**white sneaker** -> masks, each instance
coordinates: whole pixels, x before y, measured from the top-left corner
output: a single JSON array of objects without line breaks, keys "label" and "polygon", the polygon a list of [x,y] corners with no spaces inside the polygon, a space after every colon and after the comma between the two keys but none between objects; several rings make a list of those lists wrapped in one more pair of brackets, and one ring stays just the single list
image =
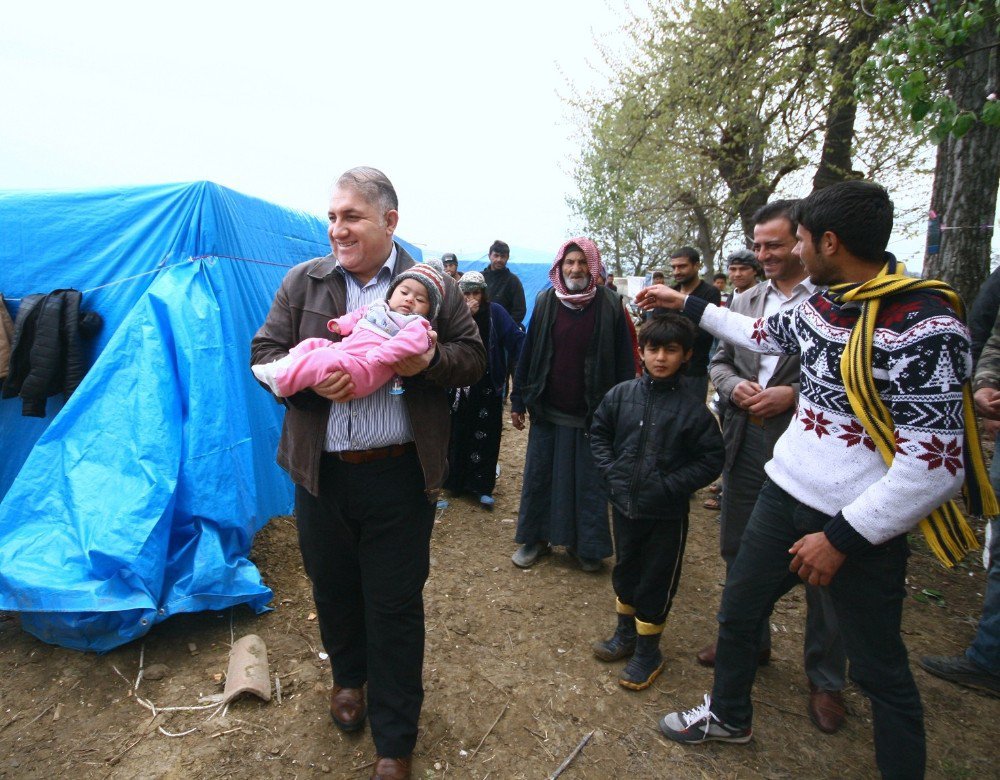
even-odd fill
[{"label": "white sneaker", "polygon": [[291,354],[284,357],[266,364],[256,364],[251,366],[251,370],[257,379],[267,385],[273,394],[278,397],[284,397],[278,388],[277,383],[277,373],[290,365],[295,358]]},{"label": "white sneaker", "polygon": [[710,697],[707,693],[704,697],[704,703],[688,711],[669,713],[662,718],[659,725],[662,733],[674,741],[690,744],[712,741],[719,741],[744,744],[751,740],[753,731],[749,728],[741,729],[730,726],[717,718],[710,710]]}]

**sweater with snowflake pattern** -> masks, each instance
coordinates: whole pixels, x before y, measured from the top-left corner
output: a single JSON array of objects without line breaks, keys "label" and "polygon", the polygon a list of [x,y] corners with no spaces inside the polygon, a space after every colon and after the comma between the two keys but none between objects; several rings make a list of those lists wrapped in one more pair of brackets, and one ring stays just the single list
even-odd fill
[{"label": "sweater with snowflake pattern", "polygon": [[757,320],[692,298],[687,299],[684,310],[715,336],[760,353],[800,354],[801,384],[796,413],[765,468],[768,477],[797,500],[832,517],[823,529],[832,544],[844,553],[858,552],[907,532],[932,511],[957,493],[964,480],[962,386],[971,372],[970,336],[966,327],[940,295],[919,291],[883,300],[877,319],[872,355],[874,383],[895,424],[896,455],[888,468],[850,406],[841,375],[841,356],[861,309],[858,303],[837,304],[827,292],[818,292],[796,307]]}]

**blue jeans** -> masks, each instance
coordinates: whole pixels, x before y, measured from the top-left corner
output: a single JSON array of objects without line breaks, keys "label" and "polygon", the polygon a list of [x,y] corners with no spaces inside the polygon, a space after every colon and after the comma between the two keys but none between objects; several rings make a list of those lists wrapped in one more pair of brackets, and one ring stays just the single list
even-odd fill
[{"label": "blue jeans", "polygon": [[[904,535],[867,551],[849,556],[828,586],[850,665],[850,677],[871,701],[876,760],[883,777],[923,778],[926,753],[922,706],[900,633],[908,545]],[[792,557],[787,550],[804,535],[822,530],[829,516],[804,505],[768,480],[762,489],[726,581],[719,616],[720,623],[711,710],[718,718],[735,727],[749,728],[752,718],[751,691],[757,669],[756,662],[762,622],[767,620],[776,601],[802,580],[788,569]]]},{"label": "blue jeans", "polygon": [[[992,536],[990,548],[990,565],[982,614],[976,635],[971,645],[966,652],[967,658],[992,673],[1000,675],[1000,518],[992,518],[991,523]],[[990,478],[994,491],[1000,495],[1000,454],[994,456],[990,469]]]}]

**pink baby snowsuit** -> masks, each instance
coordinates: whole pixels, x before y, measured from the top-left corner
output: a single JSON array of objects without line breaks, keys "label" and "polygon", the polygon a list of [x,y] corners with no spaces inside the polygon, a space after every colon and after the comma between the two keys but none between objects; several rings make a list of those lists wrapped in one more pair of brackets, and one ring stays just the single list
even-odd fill
[{"label": "pink baby snowsuit", "polygon": [[282,396],[286,397],[321,382],[332,372],[340,370],[349,374],[355,386],[355,396],[360,398],[369,395],[390,380],[395,373],[392,366],[401,359],[425,353],[432,345],[428,332],[431,324],[421,315],[408,315],[392,312],[385,301],[377,301],[330,321],[329,326],[336,322],[343,339],[337,343],[321,338],[305,339],[290,350],[289,355],[294,357],[290,364],[276,373],[276,381]]}]

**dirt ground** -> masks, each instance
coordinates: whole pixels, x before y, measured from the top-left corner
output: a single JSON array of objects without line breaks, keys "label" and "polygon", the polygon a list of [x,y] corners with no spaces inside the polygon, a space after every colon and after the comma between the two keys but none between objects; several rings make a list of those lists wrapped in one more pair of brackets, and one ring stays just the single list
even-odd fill
[{"label": "dirt ground", "polygon": [[[849,718],[841,733],[825,737],[812,726],[805,712],[807,686],[801,659],[804,600],[799,589],[784,600],[773,614],[774,660],[760,671],[755,689],[755,739],[750,745],[677,746],[660,737],[656,722],[665,711],[696,706],[711,684],[711,671],[697,666],[693,653],[712,639],[724,571],[717,553],[717,514],[700,508],[704,495],[695,496],[684,573],[662,644],[667,666],[653,688],[634,694],[616,685],[619,664],[602,664],[590,654],[591,641],[610,632],[614,619],[609,567],[600,574],[583,574],[565,554],[556,554],[524,572],[510,563],[526,434],[506,429],[495,512],[488,513],[466,498],[451,498],[435,529],[427,591],[426,697],[415,756],[415,778],[540,778],[550,776],[586,736],[591,737],[561,778],[862,778],[875,776],[869,708],[856,689],[847,690]],[[46,645],[20,629],[16,615],[0,616],[0,778],[119,778],[368,777],[374,752],[368,730],[348,737],[332,727],[327,711],[330,676],[320,645],[308,583],[302,570],[291,519],[276,517],[256,539],[252,556],[275,593],[274,611],[258,617],[245,609],[172,618],[141,640],[99,657]],[[1000,721],[1000,702],[926,675],[914,662],[922,654],[957,654],[971,641],[986,581],[977,561],[946,573],[916,539],[903,629],[926,709],[930,778],[998,778],[995,724]],[[282,702],[242,698],[210,720],[215,708],[151,713],[138,698],[160,707],[198,707],[200,698],[222,691],[231,637],[258,633],[267,644],[271,675],[281,680]],[[141,658],[144,676],[134,693]]]}]

